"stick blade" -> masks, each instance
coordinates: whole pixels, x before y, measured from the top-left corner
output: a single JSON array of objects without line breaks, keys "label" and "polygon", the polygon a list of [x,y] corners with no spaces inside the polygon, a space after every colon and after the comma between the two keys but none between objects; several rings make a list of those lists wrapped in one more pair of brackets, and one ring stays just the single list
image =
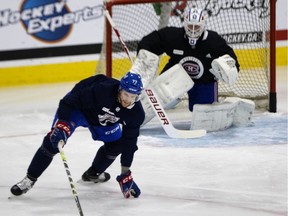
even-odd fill
[{"label": "stick blade", "polygon": [[170,136],[172,138],[184,138],[188,139],[195,138],[200,138],[206,135],[207,131],[202,129],[196,130],[179,130],[175,128],[172,129],[174,130],[169,130],[169,128],[164,128],[164,129],[168,136]]}]

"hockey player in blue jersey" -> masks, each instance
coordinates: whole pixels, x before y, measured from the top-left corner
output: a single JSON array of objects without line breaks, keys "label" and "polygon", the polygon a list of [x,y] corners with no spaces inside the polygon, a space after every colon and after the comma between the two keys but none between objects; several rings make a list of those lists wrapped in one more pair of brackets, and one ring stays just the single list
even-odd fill
[{"label": "hockey player in blue jersey", "polygon": [[117,156],[121,154],[121,174],[116,178],[119,183],[122,192],[125,198],[134,197],[138,197],[141,193],[139,188],[132,178],[130,168],[133,161],[134,152],[138,149],[137,142],[140,126],[143,122],[145,115],[139,97],[143,88],[140,75],[134,73],[128,72],[120,81],[101,75],[92,76],[81,81],[60,101],[55,117],[51,131],[45,136],[42,144],[35,154],[28,168],[26,177],[11,188],[11,193],[17,196],[22,195],[32,188],[37,180],[50,164],[54,156],[59,152],[58,148],[58,144],[62,139],[65,144],[77,127],[81,126],[89,129],[91,133],[93,140],[99,140],[105,143],[99,148],[91,165],[88,169],[82,176],[82,181],[93,182],[107,182],[110,178],[110,174],[104,171],[113,163]]}]

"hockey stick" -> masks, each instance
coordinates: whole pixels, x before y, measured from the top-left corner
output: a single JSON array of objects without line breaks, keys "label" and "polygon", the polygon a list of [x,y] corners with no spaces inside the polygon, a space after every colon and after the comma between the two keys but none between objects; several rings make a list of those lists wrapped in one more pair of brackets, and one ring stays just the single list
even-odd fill
[{"label": "hockey stick", "polygon": [[84,216],[80,203],[75,186],[72,178],[71,175],[66,158],[66,157],[63,150],[64,141],[62,140],[60,140],[58,144],[58,148],[60,153],[61,158],[63,162],[66,172],[71,188],[76,204],[77,207],[79,212],[80,216]]},{"label": "hockey stick", "polygon": [[[181,130],[177,129],[173,126],[171,122],[159,101],[157,96],[152,88],[145,88],[145,93],[149,100],[149,102],[152,108],[160,122],[167,135],[173,138],[198,138],[203,136],[206,135],[206,130]],[[112,28],[116,34],[123,48],[131,62],[133,64],[134,62],[131,56],[128,48],[125,43],[122,39],[116,25],[112,19],[110,15],[108,10],[104,7],[104,13]]]}]

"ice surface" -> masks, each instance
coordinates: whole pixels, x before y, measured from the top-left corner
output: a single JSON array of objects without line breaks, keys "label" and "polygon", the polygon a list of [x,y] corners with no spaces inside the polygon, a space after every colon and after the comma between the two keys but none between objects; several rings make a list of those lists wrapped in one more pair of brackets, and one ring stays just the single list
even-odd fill
[{"label": "ice surface", "polygon": [[[84,171],[90,166],[95,154],[101,143],[92,141],[89,132],[83,129],[78,129],[70,139],[64,149],[73,179],[74,180],[84,215],[143,216],[212,216],[216,215],[227,216],[266,216],[287,215],[287,68],[278,68],[277,75],[278,113],[256,112],[253,117],[253,123],[250,127],[232,128],[225,131],[209,133],[201,139],[172,139],[167,136],[157,121],[153,120],[141,130],[137,152],[131,169],[135,180],[142,191],[142,195],[137,199],[125,200],[115,179],[120,171],[120,163],[118,158],[108,170],[113,178],[105,184],[91,184],[77,183]],[[60,98],[72,87],[74,83],[57,84],[8,88],[0,88],[0,162],[1,177],[0,186],[0,215],[18,216],[79,215],[60,156],[56,156],[52,164],[39,179],[32,190],[20,197],[10,197],[10,187],[22,179],[33,156],[49,128]],[[189,128],[189,122],[185,115],[190,115],[183,109],[181,114],[173,112],[167,113],[172,116],[175,127],[182,128]]]}]

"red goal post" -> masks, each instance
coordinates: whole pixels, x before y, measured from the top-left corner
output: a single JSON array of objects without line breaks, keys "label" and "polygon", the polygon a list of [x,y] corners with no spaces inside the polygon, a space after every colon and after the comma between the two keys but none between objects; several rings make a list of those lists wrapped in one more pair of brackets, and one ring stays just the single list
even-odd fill
[{"label": "red goal post", "polygon": [[[219,83],[219,96],[224,97],[233,96],[250,99],[256,102],[257,107],[268,109],[271,112],[276,112],[276,74],[275,35],[276,23],[275,18],[276,0],[270,0],[254,1],[254,5],[250,4],[250,1],[222,0],[195,0],[191,1],[155,0],[106,0],[104,3],[119,31],[133,58],[136,57],[137,44],[143,36],[166,25],[182,27],[181,17],[172,12],[176,9],[181,12],[184,5],[195,5],[209,11],[210,15],[207,21],[207,28],[218,32],[235,51],[241,66],[237,83],[232,88],[224,83]],[[131,68],[131,64],[128,58],[111,27],[107,20],[105,26],[104,37],[102,49],[98,64],[96,69],[96,73],[104,73],[112,77],[119,78]],[[160,64],[159,72],[167,61],[167,56],[163,54]]]}]

